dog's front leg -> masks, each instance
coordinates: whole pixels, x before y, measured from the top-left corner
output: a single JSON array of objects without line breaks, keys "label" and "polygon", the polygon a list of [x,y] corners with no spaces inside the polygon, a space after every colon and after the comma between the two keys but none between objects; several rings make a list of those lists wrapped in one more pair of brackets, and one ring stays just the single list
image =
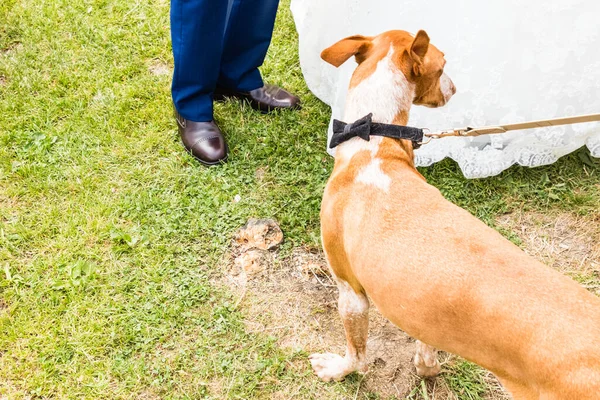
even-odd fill
[{"label": "dog's front leg", "polygon": [[338,302],[338,309],[344,325],[347,342],[346,354],[343,358],[336,354],[329,353],[313,354],[309,357],[313,368],[316,374],[324,381],[336,380],[340,380],[350,373],[354,371],[366,372],[368,368],[366,360],[366,345],[368,333],[368,313],[369,303],[365,294],[356,292],[346,281],[338,280],[339,297]]}]

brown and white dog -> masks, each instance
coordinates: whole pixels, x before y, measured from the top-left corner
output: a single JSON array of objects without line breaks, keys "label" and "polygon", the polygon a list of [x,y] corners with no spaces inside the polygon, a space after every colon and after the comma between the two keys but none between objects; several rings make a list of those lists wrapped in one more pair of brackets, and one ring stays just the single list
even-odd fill
[{"label": "brown and white dog", "polygon": [[[370,142],[356,137],[338,146],[333,171],[324,193],[321,214],[322,240],[327,259],[339,288],[339,310],[346,331],[347,347],[345,358],[331,353],[310,355],[313,370],[325,381],[341,379],[352,371],[367,371],[366,356],[369,297],[383,315],[418,341],[414,361],[418,374],[431,377],[441,371],[435,348],[459,355],[492,371],[516,399],[600,399],[600,300],[570,279],[538,262],[466,211],[445,200],[437,189],[429,185],[415,168],[411,141],[372,136]],[[432,107],[443,106],[455,92],[454,85],[444,72],[444,54],[430,43],[428,35],[422,30],[414,37],[403,31],[390,31],[375,37],[351,36],[322,51],[322,59],[337,67],[354,55],[358,64],[351,81],[343,120],[350,123],[372,112],[374,122],[406,125],[412,103]]]}]

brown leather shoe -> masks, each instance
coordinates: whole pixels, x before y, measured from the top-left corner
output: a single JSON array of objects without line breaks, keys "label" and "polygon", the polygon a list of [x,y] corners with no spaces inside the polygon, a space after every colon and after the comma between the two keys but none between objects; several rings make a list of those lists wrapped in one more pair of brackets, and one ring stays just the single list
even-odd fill
[{"label": "brown leather shoe", "polygon": [[177,122],[179,133],[185,149],[197,160],[201,163],[208,166],[219,164],[227,160],[227,146],[223,136],[220,130],[214,121],[206,122],[196,122],[187,120],[175,111],[175,115]]},{"label": "brown leather shoe", "polygon": [[219,101],[229,97],[236,98],[248,101],[252,108],[265,113],[277,109],[300,109],[300,99],[281,88],[274,85],[267,84],[260,88],[247,92],[237,91],[220,87],[216,87],[214,94],[214,100]]}]

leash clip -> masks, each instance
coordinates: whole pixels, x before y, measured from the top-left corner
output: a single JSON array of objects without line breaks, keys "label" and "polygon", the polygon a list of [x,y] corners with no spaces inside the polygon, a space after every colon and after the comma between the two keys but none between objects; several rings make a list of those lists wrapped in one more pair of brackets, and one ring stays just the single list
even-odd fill
[{"label": "leash clip", "polygon": [[424,138],[427,138],[427,140],[423,140],[419,142],[417,142],[419,146],[426,144],[428,144],[434,138],[430,136],[431,134],[431,132],[429,128],[422,128]]},{"label": "leash clip", "polygon": [[468,127],[466,128],[457,128],[448,130],[444,130],[431,133],[432,132],[424,133],[424,137],[425,136],[429,138],[428,142],[432,140],[433,139],[437,139],[452,136],[468,136],[468,132],[472,129]]},{"label": "leash clip", "polygon": [[505,133],[506,129],[502,127],[498,126],[490,126],[486,127],[476,128],[469,127],[438,131],[438,132],[424,134],[424,135],[433,139],[437,139],[454,136],[465,137],[479,136],[481,135],[488,134]]}]

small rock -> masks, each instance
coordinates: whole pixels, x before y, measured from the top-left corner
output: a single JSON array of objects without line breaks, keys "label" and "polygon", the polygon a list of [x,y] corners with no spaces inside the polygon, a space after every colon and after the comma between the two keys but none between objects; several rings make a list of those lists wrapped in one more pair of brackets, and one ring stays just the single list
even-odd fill
[{"label": "small rock", "polygon": [[235,240],[241,247],[243,252],[247,249],[253,249],[270,250],[275,248],[283,241],[283,234],[280,228],[274,220],[270,219],[250,219],[237,233],[235,236]]},{"label": "small rock", "polygon": [[234,197],[234,203],[239,203],[241,200],[241,196],[238,194],[237,193]]},{"label": "small rock", "polygon": [[258,250],[254,249],[243,253],[236,258],[234,262],[237,267],[248,275],[253,275],[257,274],[266,270],[270,264],[271,259],[271,255],[268,251],[264,250]]}]

